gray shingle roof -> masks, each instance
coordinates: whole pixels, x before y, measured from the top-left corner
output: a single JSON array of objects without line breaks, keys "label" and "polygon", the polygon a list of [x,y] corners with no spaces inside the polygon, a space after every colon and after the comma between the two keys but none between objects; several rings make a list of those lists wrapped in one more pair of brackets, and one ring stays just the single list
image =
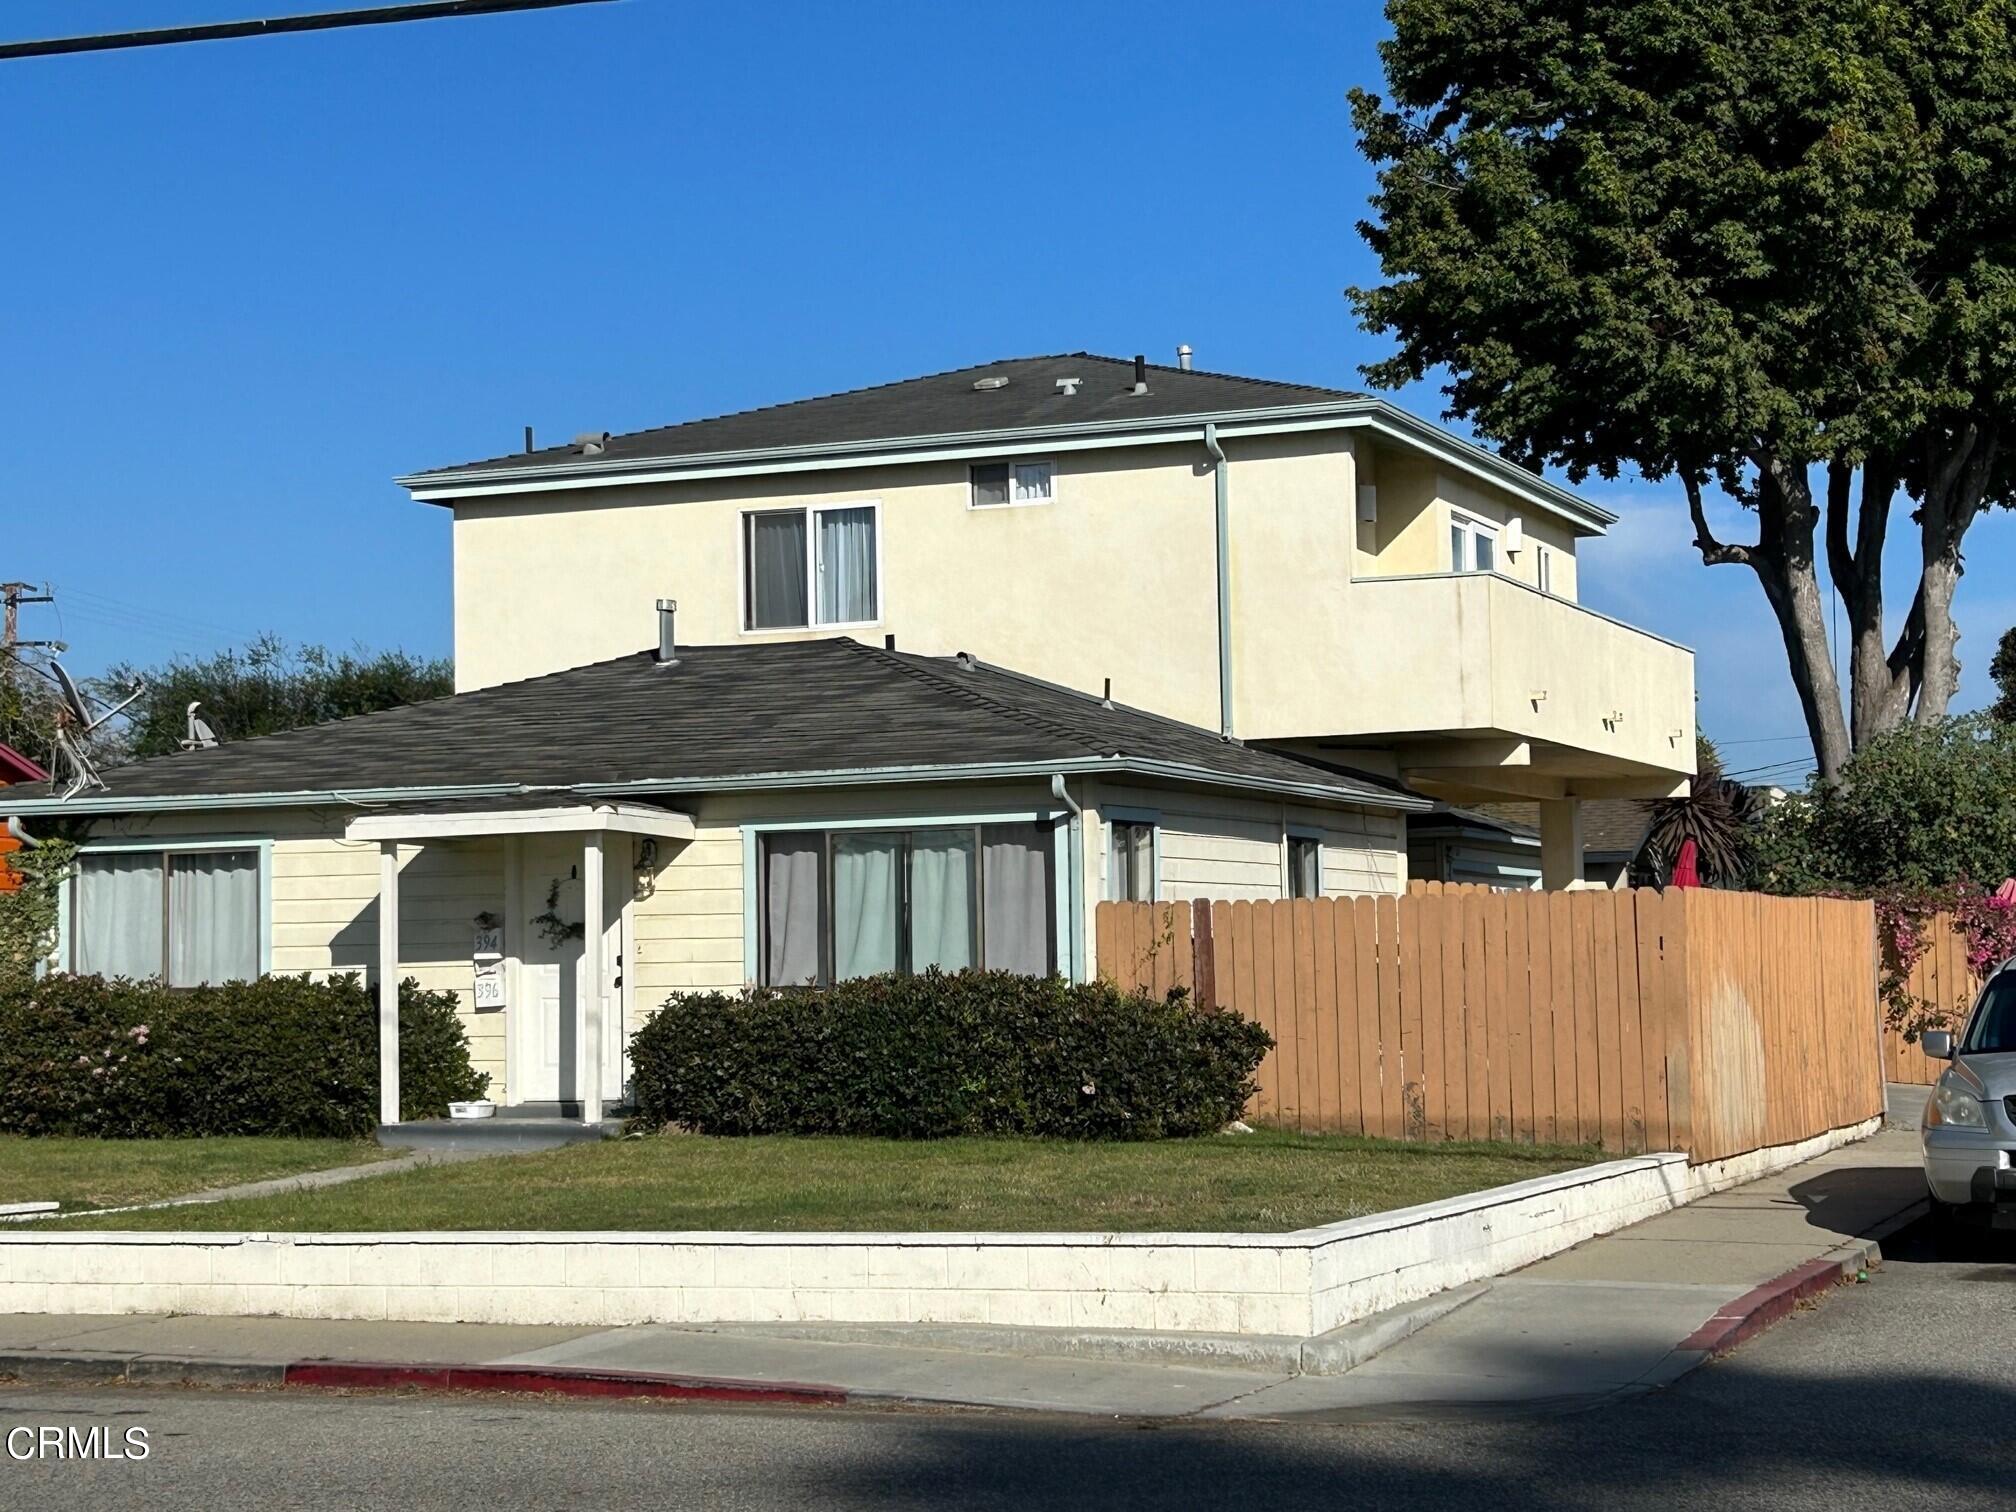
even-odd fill
[{"label": "gray shingle roof", "polygon": [[[1363,398],[1349,391],[1148,364],[1148,394],[1133,394],[1133,359],[1079,353],[1009,359],[916,378],[615,436],[593,461],[610,463],[733,452],[764,452],[791,447],[843,444],[1134,420],[1154,420]],[[562,446],[431,470],[413,477],[439,479],[466,469],[538,465],[583,460],[571,447]],[[1083,380],[1074,395],[1061,393],[1056,382],[1070,377]],[[976,391],[975,381],[1006,377],[1006,386]]]},{"label": "gray shingle roof", "polygon": [[[108,790],[72,801],[76,810],[115,810],[125,800],[505,786],[607,789],[629,783],[675,783],[702,791],[710,782],[812,773],[1032,763],[1081,763],[1106,757],[1181,767],[1231,787],[1297,785],[1332,800],[1413,809],[1427,804],[1393,783],[1225,741],[1211,732],[964,659],[919,656],[832,638],[805,642],[682,647],[676,666],[661,667],[646,653],[323,725],[140,762],[106,771]],[[47,796],[45,785],[9,790],[15,801]]]}]

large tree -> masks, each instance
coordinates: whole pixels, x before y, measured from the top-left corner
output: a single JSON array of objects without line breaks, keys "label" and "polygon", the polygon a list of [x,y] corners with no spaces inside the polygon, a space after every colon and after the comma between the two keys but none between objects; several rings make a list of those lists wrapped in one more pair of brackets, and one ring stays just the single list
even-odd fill
[{"label": "large tree", "polygon": [[1995,717],[2006,723],[2016,723],[2016,626],[2004,633],[1991,665],[1991,675],[1996,685],[1999,696],[1992,710]]},{"label": "large tree", "polygon": [[130,710],[128,731],[120,755],[133,759],[175,752],[187,732],[187,705],[201,703],[200,716],[223,741],[241,740],[440,697],[453,692],[452,664],[445,659],[425,659],[399,650],[336,652],[314,645],[295,647],[269,634],[241,650],[227,650],[199,659],[180,658],[156,667],[118,666],[95,685],[107,698],[119,697],[138,680],[146,689]]},{"label": "large tree", "polygon": [[[1632,470],[1684,486],[1702,561],[1750,568],[1774,610],[1823,778],[1835,778],[1855,748],[1905,720],[1943,717],[1959,683],[1953,601],[1968,530],[1987,507],[2010,504],[2016,428],[2016,0],[1388,0],[1394,37],[1381,46],[1390,98],[1354,90],[1356,127],[1378,173],[1374,220],[1362,227],[1388,281],[1352,292],[1368,329],[1397,337],[1399,352],[1367,373],[1386,387],[1444,372],[1449,411],[1526,466],[1560,465],[1575,480]],[[1886,630],[1881,565],[1895,515],[1908,514],[1917,538],[1915,595],[1893,634]],[[1847,616],[1850,687],[1845,713],[1829,650],[1818,562],[1823,550]],[[1704,494],[1718,488],[1754,515],[1753,539],[1726,542],[1711,529]]]}]

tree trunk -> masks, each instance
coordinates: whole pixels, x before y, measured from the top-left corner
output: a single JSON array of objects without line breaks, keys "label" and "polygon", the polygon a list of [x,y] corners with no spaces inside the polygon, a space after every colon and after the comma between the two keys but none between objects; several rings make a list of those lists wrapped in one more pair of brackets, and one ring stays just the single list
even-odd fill
[{"label": "tree trunk", "polygon": [[1957,654],[1959,632],[1951,614],[1958,581],[1963,571],[1962,543],[1984,500],[1999,454],[1999,430],[1968,423],[1943,446],[1929,445],[1925,497],[1919,511],[1922,563],[1919,602],[1922,607],[1923,669],[1916,710],[1917,722],[1930,723],[1945,717],[1958,688],[1961,666]]}]

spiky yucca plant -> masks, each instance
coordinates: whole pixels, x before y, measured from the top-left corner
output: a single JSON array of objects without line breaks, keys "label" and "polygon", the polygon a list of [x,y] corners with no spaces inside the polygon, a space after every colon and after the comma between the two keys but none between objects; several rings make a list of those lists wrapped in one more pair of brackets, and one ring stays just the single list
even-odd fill
[{"label": "spiky yucca plant", "polygon": [[1726,777],[1716,747],[1705,737],[1697,737],[1697,767],[1688,796],[1655,801],[1645,847],[1661,881],[1669,878],[1686,839],[1696,842],[1698,867],[1704,885],[1729,888],[1741,884],[1747,874],[1751,852],[1753,828],[1763,808],[1762,796],[1743,784]]}]

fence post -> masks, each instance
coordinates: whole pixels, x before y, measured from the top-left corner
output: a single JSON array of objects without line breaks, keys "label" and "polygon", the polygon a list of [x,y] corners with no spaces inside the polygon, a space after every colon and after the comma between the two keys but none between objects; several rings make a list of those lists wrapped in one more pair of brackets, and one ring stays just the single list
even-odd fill
[{"label": "fence post", "polygon": [[1192,956],[1195,1000],[1203,1006],[1219,1007],[1216,978],[1216,962],[1212,907],[1208,900],[1200,898],[1192,902]]}]

